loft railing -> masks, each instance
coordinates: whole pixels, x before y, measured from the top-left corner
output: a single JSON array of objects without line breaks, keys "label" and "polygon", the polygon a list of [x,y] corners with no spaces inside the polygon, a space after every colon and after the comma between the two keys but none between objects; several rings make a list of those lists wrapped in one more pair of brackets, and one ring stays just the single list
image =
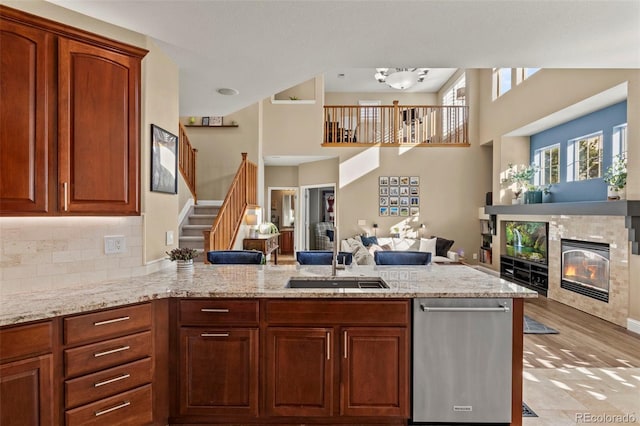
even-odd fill
[{"label": "loft railing", "polygon": [[204,237],[204,249],[205,253],[204,260],[207,264],[206,253],[211,250],[228,250],[232,249],[246,209],[249,206],[257,204],[257,165],[247,160],[247,153],[242,153],[242,161],[232,182],[230,188],[210,230],[203,231]]},{"label": "loft railing", "polygon": [[197,204],[196,183],[196,167],[197,149],[193,148],[190,142],[185,128],[181,122],[179,125],[179,168],[182,175],[194,199],[194,203]]},{"label": "loft railing", "polygon": [[414,105],[400,106],[396,100],[392,106],[375,106],[341,105],[324,107],[324,133],[323,146],[336,147],[368,146],[375,145],[385,147],[408,146],[432,147],[439,146],[469,146],[468,131],[468,106],[426,106]]}]

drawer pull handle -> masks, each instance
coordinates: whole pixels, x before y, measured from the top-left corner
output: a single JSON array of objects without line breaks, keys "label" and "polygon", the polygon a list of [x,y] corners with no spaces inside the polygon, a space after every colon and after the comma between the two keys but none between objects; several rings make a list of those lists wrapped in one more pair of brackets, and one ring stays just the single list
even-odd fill
[{"label": "drawer pull handle", "polygon": [[345,359],[348,358],[348,335],[346,329],[344,332],[344,357]]},{"label": "drawer pull handle", "polygon": [[123,374],[123,375],[100,382],[93,383],[95,388],[112,383],[129,378],[131,374]]},{"label": "drawer pull handle", "polygon": [[123,346],[121,347],[106,351],[97,353],[94,354],[95,359],[96,358],[115,353],[123,351],[130,349],[130,346]]},{"label": "drawer pull handle", "polygon": [[326,335],[326,344],[327,360],[330,360],[331,358],[331,340],[330,342],[331,337],[330,332],[327,332]]},{"label": "drawer pull handle", "polygon": [[229,337],[229,333],[201,333],[201,337]]},{"label": "drawer pull handle", "polygon": [[128,401],[125,401],[120,404],[110,408],[98,411],[95,412],[95,417],[97,417],[126,407],[132,404]]},{"label": "drawer pull handle", "polygon": [[94,326],[98,326],[110,324],[128,320],[131,318],[129,316],[125,316],[123,317],[115,318],[113,319],[96,322],[94,322]]},{"label": "drawer pull handle", "polygon": [[64,211],[68,211],[68,183],[66,182],[63,183],[64,199]]},{"label": "drawer pull handle", "polygon": [[216,313],[228,313],[229,311],[229,309],[223,308],[203,308],[202,307],[201,312]]}]

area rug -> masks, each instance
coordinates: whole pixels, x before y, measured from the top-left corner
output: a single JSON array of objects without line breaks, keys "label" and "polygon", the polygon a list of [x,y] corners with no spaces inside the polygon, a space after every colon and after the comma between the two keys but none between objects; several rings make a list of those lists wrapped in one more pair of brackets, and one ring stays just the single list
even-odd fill
[{"label": "area rug", "polygon": [[558,331],[543,324],[525,315],[524,316],[524,334],[558,334]]},{"label": "area rug", "polygon": [[523,402],[522,405],[522,416],[525,417],[538,417],[538,416],[527,404]]}]

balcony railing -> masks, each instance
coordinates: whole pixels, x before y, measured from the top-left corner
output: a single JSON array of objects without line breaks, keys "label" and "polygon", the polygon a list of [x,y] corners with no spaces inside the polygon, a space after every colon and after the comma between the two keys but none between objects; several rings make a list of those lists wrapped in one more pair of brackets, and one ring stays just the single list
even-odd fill
[{"label": "balcony railing", "polygon": [[450,146],[469,147],[468,130],[468,106],[424,106],[414,105],[400,106],[397,101],[391,106],[369,106],[349,105],[324,107],[324,133],[323,146],[329,147],[380,146],[384,147],[407,146],[433,147]]}]

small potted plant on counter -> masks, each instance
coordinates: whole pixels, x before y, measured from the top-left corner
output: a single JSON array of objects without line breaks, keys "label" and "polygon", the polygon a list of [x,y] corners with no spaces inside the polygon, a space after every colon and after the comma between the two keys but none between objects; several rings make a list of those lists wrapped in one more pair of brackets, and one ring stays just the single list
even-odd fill
[{"label": "small potted plant on counter", "polygon": [[610,167],[606,171],[603,178],[604,182],[608,184],[607,195],[608,200],[615,200],[624,199],[626,194],[625,190],[627,179],[626,157],[623,155],[619,155],[612,163]]},{"label": "small potted plant on counter", "polygon": [[514,196],[512,204],[522,204],[522,199],[520,196],[525,188],[532,187],[531,182],[539,168],[534,164],[528,165],[530,166],[509,164],[509,168],[506,170],[505,175],[501,182],[510,185]]},{"label": "small potted plant on counter", "polygon": [[178,270],[193,270],[193,260],[197,257],[199,253],[196,249],[188,248],[175,248],[170,251],[165,253],[168,254],[171,261],[176,261]]}]

